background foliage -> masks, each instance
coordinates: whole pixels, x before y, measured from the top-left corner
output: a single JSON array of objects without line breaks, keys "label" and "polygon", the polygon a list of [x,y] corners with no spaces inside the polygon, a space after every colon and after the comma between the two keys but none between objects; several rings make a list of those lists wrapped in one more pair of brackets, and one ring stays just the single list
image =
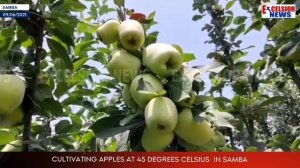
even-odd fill
[{"label": "background foliage", "polygon": [[[142,150],[140,143],[140,135],[144,125],[143,120],[139,118],[134,110],[125,105],[120,94],[122,86],[113,80],[105,69],[111,50],[116,46],[105,46],[101,44],[95,33],[104,15],[114,12],[118,13],[121,20],[135,13],[133,9],[127,9],[122,0],[114,0],[115,6],[108,6],[107,0],[56,0],[20,1],[8,0],[7,3],[31,3],[31,20],[11,19],[1,19],[0,47],[1,71],[16,73],[24,77],[27,83],[26,95],[22,106],[25,114],[24,123],[11,128],[0,127],[0,149],[13,140],[23,138],[25,144],[22,150],[27,151],[128,151]],[[227,141],[226,146],[218,148],[207,146],[198,147],[185,145],[175,140],[168,150],[213,151],[230,151],[234,150],[247,151],[263,151],[270,150],[299,151],[300,147],[299,127],[300,119],[299,93],[300,83],[298,60],[288,61],[279,60],[280,48],[287,43],[299,44],[299,27],[300,19],[299,15],[294,19],[262,19],[260,10],[261,0],[229,0],[222,6],[218,0],[194,0],[193,8],[197,13],[192,19],[196,21],[208,16],[212,19],[202,27],[202,31],[208,32],[209,40],[205,41],[216,48],[206,56],[212,60],[211,64],[192,67],[187,70],[186,74],[208,73],[211,84],[210,88],[205,89],[209,91],[204,93],[205,85],[200,79],[194,80],[193,87],[197,92],[195,108],[212,114],[221,131],[226,137]],[[240,47],[243,42],[239,37],[254,31],[259,31],[264,27],[269,30],[268,41],[261,52],[260,59],[253,63],[243,60],[248,54],[246,50],[254,46],[244,48]],[[160,32],[150,32],[150,27],[155,24],[155,12],[146,14],[146,21],[144,25],[147,33],[147,44],[155,42]],[[233,5],[238,5],[248,14],[244,16],[234,16],[235,12],[231,10]],[[190,62],[196,58],[194,54],[182,51],[184,58],[184,62]],[[223,89],[231,87],[235,94],[232,98],[223,94]],[[237,81],[242,76],[249,78],[249,83],[245,85]],[[178,87],[177,98],[181,99],[184,92],[184,87]],[[295,0],[279,0],[278,4],[295,3]],[[291,49],[290,53],[296,52],[299,56],[300,51]],[[213,105],[204,105],[211,101]],[[176,82],[169,85],[176,86]],[[206,107],[214,107],[212,110]]]}]

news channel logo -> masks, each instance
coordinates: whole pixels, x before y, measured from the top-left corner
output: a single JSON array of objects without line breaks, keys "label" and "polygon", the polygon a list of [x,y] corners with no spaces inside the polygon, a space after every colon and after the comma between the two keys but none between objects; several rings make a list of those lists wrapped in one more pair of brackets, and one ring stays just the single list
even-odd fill
[{"label": "news channel logo", "polygon": [[297,8],[295,4],[262,4],[262,10],[261,8],[262,18],[278,18],[276,19],[285,18],[283,19],[290,18],[295,18],[296,16],[296,14]]},{"label": "news channel logo", "polygon": [[29,8],[29,4],[0,4],[0,18],[29,18],[30,16]]}]

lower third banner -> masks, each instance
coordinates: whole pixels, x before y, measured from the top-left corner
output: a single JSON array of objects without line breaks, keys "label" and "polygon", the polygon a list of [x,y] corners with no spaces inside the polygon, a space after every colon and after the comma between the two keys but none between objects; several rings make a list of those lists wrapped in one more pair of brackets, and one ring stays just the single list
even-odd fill
[{"label": "lower third banner", "polygon": [[251,153],[233,152],[213,152],[209,153],[201,152],[166,152],[162,153],[130,152],[122,152],[120,153],[0,153],[0,168],[17,168],[21,167],[40,168],[63,168],[67,167],[78,168],[120,168],[177,168],[187,167],[190,168],[255,168],[259,167],[270,168],[300,168],[300,152],[280,153],[267,152],[263,153],[255,152]]}]

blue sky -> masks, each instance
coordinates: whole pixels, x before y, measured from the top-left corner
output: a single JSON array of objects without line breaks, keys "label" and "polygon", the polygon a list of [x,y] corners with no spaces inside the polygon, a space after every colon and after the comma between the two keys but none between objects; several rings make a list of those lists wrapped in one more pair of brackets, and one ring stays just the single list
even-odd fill
[{"label": "blue sky", "polygon": [[[155,19],[158,23],[157,25],[153,26],[151,30],[156,30],[160,32],[158,38],[158,42],[162,42],[172,44],[177,44],[181,46],[185,52],[190,53],[194,53],[197,59],[190,63],[193,65],[200,65],[209,64],[213,61],[206,58],[207,54],[213,51],[214,47],[212,44],[204,44],[204,41],[208,40],[207,32],[201,30],[205,23],[210,23],[210,17],[205,17],[201,20],[196,22],[192,21],[192,17],[196,14],[198,14],[197,11],[193,11],[192,8],[193,0],[125,0],[125,4],[127,8],[133,9],[137,12],[146,14],[147,15],[152,12],[156,10],[156,15]],[[243,40],[242,48],[247,47],[251,45],[255,45],[255,47],[248,50],[249,54],[242,59],[253,62],[260,58],[259,53],[263,50],[263,46],[267,40],[267,30],[263,29],[262,31],[252,31],[239,39]],[[238,0],[231,10],[233,10],[235,16],[244,15],[248,15],[239,7]],[[206,83],[206,88],[209,88],[210,84],[208,77],[208,73],[201,77]],[[223,94],[227,97],[231,97],[233,95],[231,90],[226,89]],[[109,0],[109,4],[113,7],[113,0]],[[252,20],[249,18],[246,22],[250,25]],[[222,0],[224,6],[228,1]]]}]

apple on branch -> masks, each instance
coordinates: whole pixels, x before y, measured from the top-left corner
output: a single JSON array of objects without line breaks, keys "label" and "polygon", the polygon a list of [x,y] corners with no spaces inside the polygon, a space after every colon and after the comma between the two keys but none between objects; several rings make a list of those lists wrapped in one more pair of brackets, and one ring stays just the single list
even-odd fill
[{"label": "apple on branch", "polygon": [[130,92],[132,97],[139,106],[139,107],[144,108],[151,99],[164,95],[166,92],[163,87],[163,86],[160,81],[157,77],[151,74],[140,74],[134,78],[130,86]]},{"label": "apple on branch", "polygon": [[125,104],[128,106],[133,108],[138,106],[132,97],[130,91],[130,85],[124,85],[122,92],[122,96]]},{"label": "apple on branch", "polygon": [[20,140],[17,140],[13,141],[6,145],[4,147],[1,151],[2,152],[21,152],[22,150],[22,141]]},{"label": "apple on branch", "polygon": [[174,138],[174,133],[172,132],[166,134],[162,134],[151,132],[146,126],[145,128],[142,137],[142,145],[145,150],[145,151],[150,152],[160,152],[165,150],[172,142]]},{"label": "apple on branch", "polygon": [[120,24],[120,22],[116,20],[109,20],[99,27],[98,28],[96,32],[97,35],[101,42],[102,41],[105,45],[111,44],[119,40],[118,31]]},{"label": "apple on branch", "polygon": [[11,112],[5,114],[1,114],[0,117],[0,126],[8,127],[12,127],[17,125],[21,123],[22,123],[24,115],[23,111],[21,107],[19,107],[15,110],[14,110]]},{"label": "apple on branch", "polygon": [[207,121],[205,120],[198,122],[194,120],[192,112],[190,108],[185,108],[179,113],[177,125],[175,129],[175,133],[181,138],[187,142],[194,145],[202,145],[207,143],[213,139],[214,133],[213,129],[211,128],[211,124]]},{"label": "apple on branch", "polygon": [[111,60],[109,61],[107,65],[107,69],[112,76],[119,82],[126,84],[130,84],[136,75],[137,76],[141,68],[141,63],[140,59],[133,55],[127,52],[126,50],[120,49],[121,50],[116,50],[112,52],[111,56],[112,56]]},{"label": "apple on branch", "polygon": [[178,118],[178,114],[176,106],[171,99],[170,99],[166,97],[156,97],[151,100],[146,106],[144,114],[145,116],[145,121],[147,126],[151,132],[155,132],[159,134],[164,134],[173,132],[176,126]]},{"label": "apple on branch", "polygon": [[135,20],[130,19],[122,22],[119,28],[119,35],[120,41],[123,47],[127,50],[131,51],[135,51],[139,49],[144,45],[145,39],[145,33],[143,27],[139,22]]},{"label": "apple on branch", "polygon": [[0,75],[0,114],[7,113],[9,113],[13,111],[18,108],[21,104],[23,100],[25,92],[25,82],[19,77],[15,75],[11,74],[4,74]]},{"label": "apple on branch", "polygon": [[181,54],[172,46],[167,44],[161,43],[153,43],[146,47],[146,48],[143,53],[143,63],[154,73],[159,76],[164,78],[169,77],[173,75],[177,72],[179,71],[182,66],[182,62],[183,62]]}]

